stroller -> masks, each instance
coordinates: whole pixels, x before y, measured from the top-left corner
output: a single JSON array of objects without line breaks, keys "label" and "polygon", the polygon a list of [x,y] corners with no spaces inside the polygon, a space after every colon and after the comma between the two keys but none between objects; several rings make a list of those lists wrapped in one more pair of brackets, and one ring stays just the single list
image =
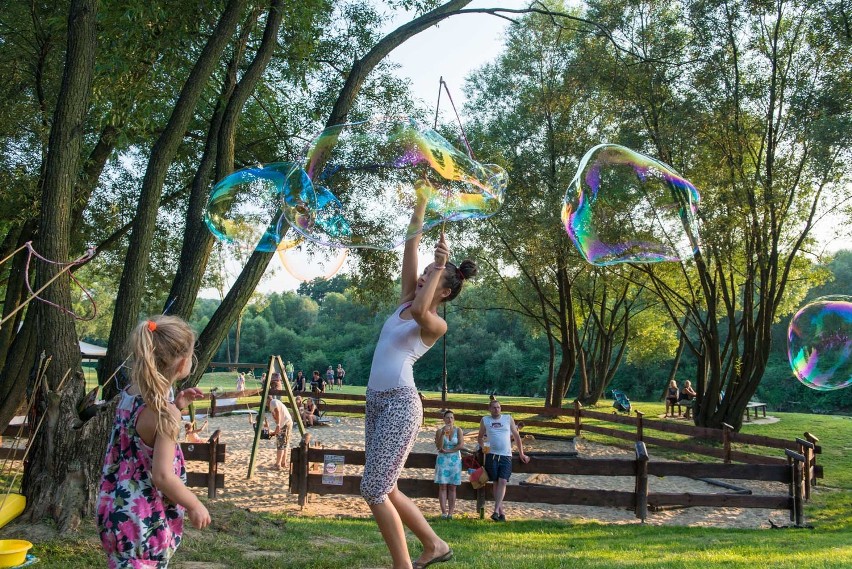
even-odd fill
[{"label": "stroller", "polygon": [[631,404],[629,399],[626,394],[618,390],[612,389],[613,402],[613,406],[616,410],[616,412],[622,412],[630,415],[631,409]]}]

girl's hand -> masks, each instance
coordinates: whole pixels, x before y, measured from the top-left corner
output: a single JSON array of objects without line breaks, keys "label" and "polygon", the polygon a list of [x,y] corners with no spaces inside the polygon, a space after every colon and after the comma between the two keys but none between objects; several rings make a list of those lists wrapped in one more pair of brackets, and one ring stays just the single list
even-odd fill
[{"label": "girl's hand", "polygon": [[202,529],[206,527],[212,522],[208,511],[204,505],[199,502],[196,507],[187,510],[187,514],[193,527],[198,529]]},{"label": "girl's hand", "polygon": [[181,391],[176,395],[174,402],[175,406],[179,409],[183,409],[196,400],[203,398],[204,396],[203,392],[198,387],[191,387],[193,388],[188,388]]},{"label": "girl's hand", "polygon": [[416,203],[419,205],[428,203],[432,196],[437,194],[437,191],[431,183],[427,179],[420,178],[414,182],[415,193],[416,197]]},{"label": "girl's hand", "polygon": [[450,253],[450,250],[445,238],[445,235],[442,233],[439,241],[435,249],[434,256],[436,267],[445,267],[448,261]]}]

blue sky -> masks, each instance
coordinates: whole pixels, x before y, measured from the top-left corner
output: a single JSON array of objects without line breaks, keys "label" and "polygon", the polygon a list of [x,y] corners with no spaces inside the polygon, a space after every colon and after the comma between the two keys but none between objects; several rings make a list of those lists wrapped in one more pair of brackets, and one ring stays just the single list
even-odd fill
[{"label": "blue sky", "polygon": [[[472,71],[496,58],[502,48],[504,31],[509,22],[505,19],[485,14],[455,15],[410,39],[391,53],[388,60],[398,64],[397,76],[410,80],[413,94],[428,108],[435,108],[440,76],[447,83],[454,101],[459,109],[466,99],[462,91],[465,77]],[[474,0],[467,8],[501,7],[506,8],[523,8],[528,3],[517,0]],[[409,20],[410,16],[401,14],[390,22],[387,27],[388,31]],[[442,111],[449,120],[451,109],[443,96],[441,104]]]}]

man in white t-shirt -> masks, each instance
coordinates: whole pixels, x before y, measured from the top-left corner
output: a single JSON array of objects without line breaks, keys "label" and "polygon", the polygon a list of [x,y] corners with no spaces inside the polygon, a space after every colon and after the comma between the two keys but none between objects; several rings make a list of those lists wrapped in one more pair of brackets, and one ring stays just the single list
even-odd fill
[{"label": "man in white t-shirt", "polygon": [[268,396],[268,408],[276,425],[275,431],[269,435],[276,436],[276,445],[277,453],[276,462],[273,468],[281,470],[288,470],[290,442],[292,432],[293,422],[291,415],[283,403],[278,399]]},{"label": "man in white t-shirt", "polygon": [[485,470],[488,474],[489,480],[494,482],[495,507],[491,518],[495,521],[505,521],[505,515],[502,507],[507,485],[512,472],[512,441],[513,437],[518,448],[519,458],[523,463],[528,463],[530,459],[524,452],[522,440],[514,420],[510,415],[502,414],[500,402],[495,399],[491,401],[489,407],[490,415],[485,417],[481,421],[478,436],[478,441],[480,448],[484,448],[484,439],[487,435],[489,446],[489,451],[485,456]]}]

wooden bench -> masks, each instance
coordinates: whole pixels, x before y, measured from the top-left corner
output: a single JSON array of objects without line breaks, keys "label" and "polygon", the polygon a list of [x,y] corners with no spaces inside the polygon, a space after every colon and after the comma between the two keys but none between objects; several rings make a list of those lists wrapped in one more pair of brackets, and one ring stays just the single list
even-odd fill
[{"label": "wooden bench", "polygon": [[754,420],[758,419],[758,411],[762,409],[763,418],[766,418],[766,410],[767,404],[763,403],[755,402],[749,402],[746,407],[744,413],[745,419],[747,422],[751,420],[750,414],[752,409],[754,410]]},{"label": "wooden bench", "polygon": [[206,443],[180,443],[186,462],[205,462],[209,465],[207,472],[187,472],[187,487],[208,487],[208,498],[217,498],[217,489],[224,489],[224,473],[218,473],[218,464],[225,462],[226,444],[219,441],[221,431],[217,429],[211,436]]},{"label": "wooden bench", "polygon": [[679,400],[673,405],[677,406],[678,412],[678,416],[682,416],[686,417],[688,416],[683,414],[683,408],[686,408],[688,415],[692,411],[694,404],[695,400],[694,398],[690,400],[682,399]]}]

